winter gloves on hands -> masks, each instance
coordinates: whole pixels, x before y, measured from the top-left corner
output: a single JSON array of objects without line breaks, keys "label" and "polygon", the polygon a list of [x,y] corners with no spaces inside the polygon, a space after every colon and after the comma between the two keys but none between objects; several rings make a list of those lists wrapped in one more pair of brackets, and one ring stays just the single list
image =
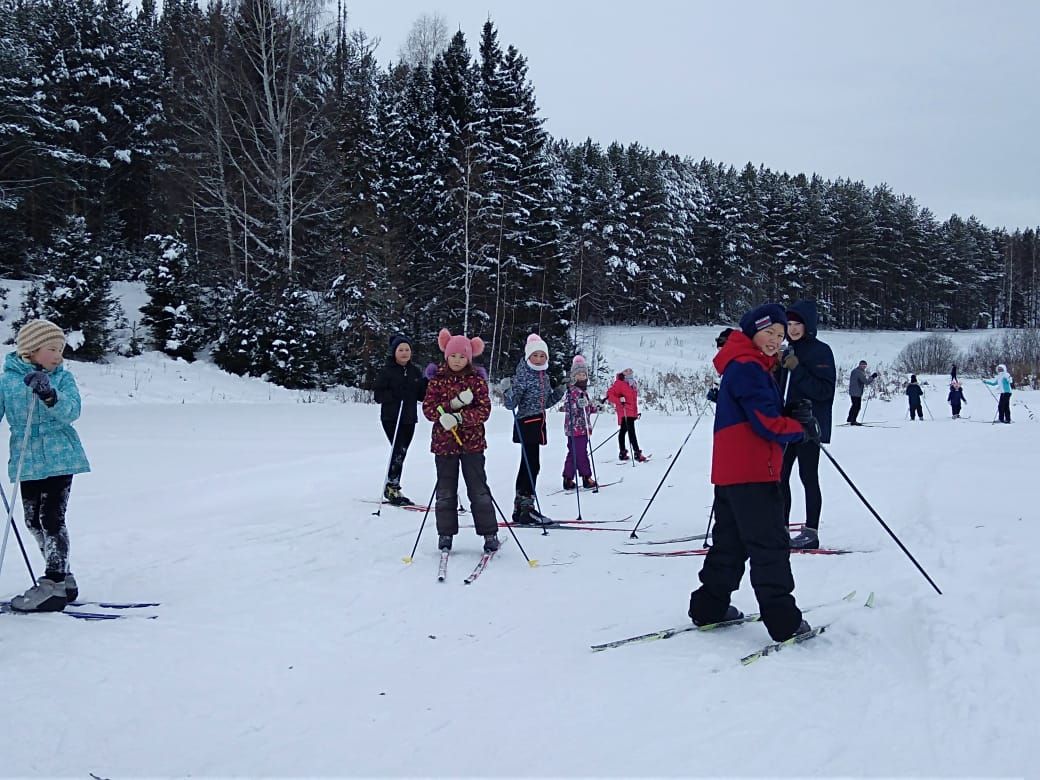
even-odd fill
[{"label": "winter gloves on hands", "polygon": [[448,413],[442,411],[439,420],[440,425],[446,430],[451,431],[462,423],[462,415],[459,413]]},{"label": "winter gloves on hands", "polygon": [[512,386],[512,382],[511,378],[507,377],[501,380],[498,385],[498,389],[503,393],[508,392]]},{"label": "winter gloves on hands", "polygon": [[424,370],[424,377],[429,380],[429,379],[433,379],[439,369],[438,363],[430,362]]},{"label": "winter gloves on hands", "polygon": [[707,391],[706,397],[709,402],[713,403],[717,403],[718,399],[719,389],[718,387],[713,387]]},{"label": "winter gloves on hands", "polygon": [[26,385],[49,407],[53,406],[57,400],[57,393],[51,385],[47,374],[42,370],[33,370],[26,374],[23,380]]},{"label": "winter gloves on hands", "polygon": [[458,410],[468,405],[473,401],[474,395],[472,391],[467,388],[462,391],[454,398],[450,402],[450,406],[452,410]]},{"label": "winter gloves on hands", "polygon": [[788,371],[793,371],[800,362],[792,350],[784,359],[782,364],[784,369]]},{"label": "winter gloves on hands", "polygon": [[818,422],[813,415],[811,402],[807,398],[789,403],[785,409],[785,413],[803,426],[806,440],[818,444],[820,443],[821,435],[821,430]]}]

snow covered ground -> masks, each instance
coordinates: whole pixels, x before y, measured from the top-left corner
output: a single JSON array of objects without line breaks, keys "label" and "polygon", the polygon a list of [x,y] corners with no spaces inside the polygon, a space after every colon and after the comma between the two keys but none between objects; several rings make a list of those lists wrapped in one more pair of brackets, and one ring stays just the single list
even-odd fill
[{"label": "snow covered ground", "polygon": [[[904,400],[869,403],[867,417],[893,427],[837,428],[830,451],[945,592],[938,597],[828,463],[822,463],[824,544],[858,551],[844,556],[794,556],[797,597],[805,607],[857,590],[857,601],[808,613],[810,623],[834,622],[825,635],[744,668],[738,659],[769,641],[760,624],[592,653],[588,645],[687,622],[686,611],[701,559],[616,555],[615,550],[684,549],[698,543],[630,548],[628,534],[696,418],[643,414],[638,431],[650,463],[618,466],[612,442],[596,453],[600,480],[625,480],[581,499],[585,518],[622,519],[621,531],[517,530],[525,550],[541,564],[530,569],[511,538],[477,583],[462,585],[480,551],[472,528],[461,531],[446,583],[439,584],[432,517],[411,566],[404,564],[423,516],[391,507],[372,515],[387,454],[376,407],[338,402],[336,394],[301,394],[152,355],[105,365],[71,364],[86,399],[79,429],[95,471],[75,480],[69,512],[75,570],[85,600],[159,600],[158,618],[89,623],[57,615],[0,615],[0,775],[33,777],[504,776],[1036,776],[1040,633],[1036,604],[1040,535],[1030,480],[1040,428],[1021,402],[1040,412],[1036,393],[1015,393],[1014,426],[990,426],[996,404],[977,380],[966,383],[969,420],[951,421],[943,384],[925,395],[936,420],[906,422]],[[643,523],[642,541],[703,533],[709,510],[710,412],[699,423]],[[715,328],[670,330],[634,328],[605,331],[601,345],[614,368],[667,369],[678,360],[693,367],[709,359]],[[499,504],[508,512],[519,451],[510,442],[510,414],[496,406],[489,424],[488,479]],[[561,416],[553,414],[543,461],[543,509],[563,519],[576,513],[574,496],[555,495],[564,451]],[[839,362],[890,360],[914,334],[830,334]],[[434,484],[428,425],[422,422],[406,466],[403,483],[411,498],[425,503]],[[29,584],[13,538],[0,578],[0,593],[13,594]],[[747,582],[734,600],[745,611],[756,608]],[[598,443],[615,425],[607,414],[594,433]],[[873,610],[861,606],[870,590],[877,594]]]}]

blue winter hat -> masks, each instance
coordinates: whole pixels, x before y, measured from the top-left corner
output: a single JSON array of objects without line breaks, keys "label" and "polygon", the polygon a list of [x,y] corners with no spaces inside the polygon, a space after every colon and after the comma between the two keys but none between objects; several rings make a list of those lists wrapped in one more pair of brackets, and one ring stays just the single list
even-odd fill
[{"label": "blue winter hat", "polygon": [[405,343],[411,346],[411,339],[406,336],[401,334],[397,334],[390,339],[390,354],[393,355],[398,347],[403,343]]},{"label": "blue winter hat", "polygon": [[749,338],[753,338],[757,332],[777,323],[781,324],[786,331],[788,323],[784,308],[774,302],[758,306],[744,315],[739,323],[742,332]]}]

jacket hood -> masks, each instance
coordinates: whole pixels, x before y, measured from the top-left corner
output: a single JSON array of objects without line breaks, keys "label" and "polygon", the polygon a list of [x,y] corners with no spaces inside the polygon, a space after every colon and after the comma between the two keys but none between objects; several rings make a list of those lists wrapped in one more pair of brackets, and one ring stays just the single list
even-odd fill
[{"label": "jacket hood", "polygon": [[[18,355],[15,350],[7,354],[4,363],[4,371],[11,371],[23,376],[36,369],[37,367],[31,363],[24,360]],[[65,370],[63,366],[59,365],[52,371],[46,372],[53,376]]]},{"label": "jacket hood", "polygon": [[787,313],[793,313],[802,319],[805,325],[806,335],[810,337],[815,338],[817,334],[818,324],[818,311],[816,302],[811,300],[802,300],[797,302],[787,309]]},{"label": "jacket hood", "polygon": [[753,361],[758,363],[767,371],[773,371],[778,361],[776,356],[769,357],[754,345],[753,341],[741,331],[733,331],[726,343],[719,351],[713,359],[713,365],[721,376],[729,364],[735,360],[743,362]]}]

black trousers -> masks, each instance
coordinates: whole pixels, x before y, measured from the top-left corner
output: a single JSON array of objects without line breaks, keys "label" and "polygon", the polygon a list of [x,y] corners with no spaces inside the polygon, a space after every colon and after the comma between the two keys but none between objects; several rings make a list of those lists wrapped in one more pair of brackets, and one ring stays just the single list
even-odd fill
[{"label": "black trousers", "polygon": [[848,414],[847,421],[849,424],[856,422],[859,413],[861,408],[862,401],[862,397],[851,396],[851,406]]},{"label": "black trousers", "polygon": [[790,566],[789,534],[783,519],[783,502],[778,482],[715,486],[713,544],[706,557],[699,575],[702,586],[691,594],[690,617],[698,623],[716,622],[722,619],[731,601],[731,595],[740,585],[746,561],[750,560],[750,578],[764,623],[773,641],[783,641],[793,636],[803,618],[793,596],[794,582]]},{"label": "black trousers", "polygon": [[923,409],[921,404],[911,404],[909,408],[910,412],[910,419],[911,421],[915,419],[915,416],[920,418],[922,421],[924,418]]},{"label": "black trousers", "polygon": [[45,576],[53,581],[62,582],[68,570],[69,540],[65,518],[73,476],[61,475],[39,480],[28,480],[21,483],[22,502],[26,526],[37,542],[46,563]]},{"label": "black trousers", "polygon": [[392,421],[382,420],[382,425],[388,441],[393,446],[387,478],[387,482],[399,486],[404,463],[408,448],[413,438],[416,425],[412,423],[402,423],[397,426],[396,441],[394,436],[396,420]]},{"label": "black trousers", "polygon": [[522,450],[515,485],[517,495],[534,495],[538,476],[540,471],[540,447],[547,443],[545,415],[537,415],[515,420],[520,433],[514,430],[514,441],[519,440]]},{"label": "black trousers", "polygon": [[1010,423],[1011,421],[1010,401],[1011,397],[1011,393],[1001,393],[998,402],[998,418],[1000,422]]},{"label": "black trousers", "polygon": [[803,486],[806,502],[805,525],[818,531],[822,504],[822,495],[819,482],[819,471],[820,451],[819,446],[814,443],[804,442],[789,443],[784,450],[781,477],[781,487],[785,524],[789,524],[792,504],[792,497],[790,483],[794,464],[797,460],[800,480]]},{"label": "black trousers", "polygon": [[460,469],[465,483],[477,534],[482,536],[498,533],[491,494],[487,483],[485,469],[485,457],[483,453],[458,455],[434,455],[437,475],[435,513],[438,534],[452,536],[458,533],[458,481]]},{"label": "black trousers", "polygon": [[640,452],[640,450],[636,436],[635,427],[636,418],[632,417],[624,417],[620,424],[618,436],[619,452],[625,452],[625,437],[627,433],[631,448],[634,453]]}]

